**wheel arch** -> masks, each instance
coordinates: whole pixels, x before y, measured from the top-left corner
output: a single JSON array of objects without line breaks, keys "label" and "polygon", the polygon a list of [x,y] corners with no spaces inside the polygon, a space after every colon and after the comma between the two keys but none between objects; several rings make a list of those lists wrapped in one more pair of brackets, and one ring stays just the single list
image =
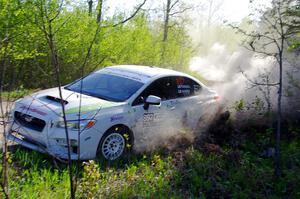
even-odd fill
[{"label": "wheel arch", "polygon": [[120,127],[118,128],[123,128],[127,130],[129,135],[129,142],[131,146],[131,150],[133,148],[134,140],[134,136],[133,132],[127,125],[120,123],[119,124],[115,124],[104,131],[104,133],[101,137],[98,144],[99,145],[104,137],[108,134],[114,129]]},{"label": "wheel arch", "polygon": [[134,137],[133,132],[127,125],[123,124],[114,124],[114,125],[107,129],[103,135],[102,137],[108,133],[110,131],[115,128],[120,127],[118,128],[123,128],[127,130],[129,134],[130,140],[130,144],[133,144],[134,140]]}]

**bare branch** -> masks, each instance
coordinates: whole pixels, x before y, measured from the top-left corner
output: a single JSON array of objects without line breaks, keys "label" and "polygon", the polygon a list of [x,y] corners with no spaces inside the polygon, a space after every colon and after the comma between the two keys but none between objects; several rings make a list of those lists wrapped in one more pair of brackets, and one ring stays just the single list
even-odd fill
[{"label": "bare branch", "polygon": [[278,86],[279,84],[278,82],[274,83],[268,83],[260,82],[253,80],[250,78],[248,76],[241,68],[240,66],[240,71],[242,74],[247,80],[248,81],[252,84],[253,87],[258,86]]},{"label": "bare branch", "polygon": [[[51,58],[52,63],[55,74],[56,79],[59,92],[59,96],[61,100],[62,98],[63,100],[62,93],[61,87],[60,72],[60,66],[58,58],[57,50],[55,44],[55,39],[54,37],[55,35],[53,31],[53,20],[54,20],[58,17],[60,13],[62,8],[63,0],[62,0],[60,6],[60,7],[55,16],[51,19],[49,19],[48,11],[45,5],[41,3],[40,3],[38,7],[39,7],[39,12],[42,22],[40,25],[41,27],[42,32],[43,32],[46,39],[49,47]],[[65,105],[62,99],[61,102],[60,103],[61,105],[63,121],[65,126],[65,134],[67,142],[67,153],[68,167],[70,182],[70,187],[71,199],[75,198],[72,167],[71,154],[71,148],[70,143],[69,134],[67,126],[66,116],[65,109]],[[45,16],[46,20],[43,20]]]},{"label": "bare branch", "polygon": [[170,6],[169,11],[171,11],[174,7],[175,5],[179,3],[179,0],[177,0],[172,4]]},{"label": "bare branch", "polygon": [[253,43],[252,45],[251,43],[252,47],[250,48],[249,48],[246,46],[243,47],[250,51],[252,51],[256,53],[261,54],[268,56],[277,57],[278,53],[269,53],[264,51],[260,51],[253,47]]},{"label": "bare branch", "polygon": [[268,17],[267,18],[265,14],[261,16],[263,17],[263,19],[278,33],[280,36],[281,32],[277,29],[279,28],[275,25],[279,22],[276,20],[275,19],[275,24],[274,24],[270,21]]},{"label": "bare branch", "polygon": [[69,21],[71,17],[69,16],[57,29],[52,33],[55,34],[60,31],[61,28]]},{"label": "bare branch", "polygon": [[132,14],[132,15],[122,21],[119,22],[113,25],[112,26],[112,27],[116,27],[117,26],[125,23],[135,17],[142,7],[143,7],[147,0],[144,0],[136,9]]},{"label": "bare branch", "polygon": [[173,12],[174,13],[169,13],[170,16],[175,16],[173,15],[181,14],[187,11],[188,10],[193,9],[192,5],[191,7],[187,7],[179,11]]},{"label": "bare branch", "polygon": [[277,43],[276,39],[278,38],[273,38],[269,36],[263,34],[257,33],[256,34],[250,33],[247,32],[237,26],[231,25],[233,24],[228,24],[230,27],[236,30],[246,36],[256,39],[264,38],[268,39]]},{"label": "bare branch", "polygon": [[55,20],[59,15],[61,13],[64,0],[61,0],[60,5],[56,13],[56,14],[53,18],[49,19],[49,22],[51,22]]}]

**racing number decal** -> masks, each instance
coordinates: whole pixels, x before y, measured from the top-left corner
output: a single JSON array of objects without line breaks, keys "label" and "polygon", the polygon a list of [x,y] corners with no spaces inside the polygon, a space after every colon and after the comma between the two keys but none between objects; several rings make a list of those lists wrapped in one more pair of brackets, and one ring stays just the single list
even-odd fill
[{"label": "racing number decal", "polygon": [[144,113],[143,120],[144,123],[153,121],[154,117],[154,113]]},{"label": "racing number decal", "polygon": [[191,95],[191,86],[186,83],[185,84],[185,79],[182,77],[178,77],[176,78],[177,90],[177,94],[178,92],[179,96],[183,97],[181,96],[187,96]]},{"label": "racing number decal", "polygon": [[160,120],[159,114],[157,113],[144,113],[143,118],[143,126],[145,127],[156,126]]}]

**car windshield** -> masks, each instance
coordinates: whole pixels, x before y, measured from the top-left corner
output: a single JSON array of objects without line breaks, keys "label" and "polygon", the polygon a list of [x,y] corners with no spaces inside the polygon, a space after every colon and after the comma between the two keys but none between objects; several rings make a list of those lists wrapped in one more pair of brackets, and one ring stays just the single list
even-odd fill
[{"label": "car windshield", "polygon": [[[95,97],[111,101],[122,102],[126,100],[130,97],[139,89],[143,86],[143,83],[124,77],[96,72],[89,75],[80,80],[83,81],[78,80],[65,87],[66,89],[77,92],[84,94]],[[82,91],[81,88],[81,81],[82,83]]]}]

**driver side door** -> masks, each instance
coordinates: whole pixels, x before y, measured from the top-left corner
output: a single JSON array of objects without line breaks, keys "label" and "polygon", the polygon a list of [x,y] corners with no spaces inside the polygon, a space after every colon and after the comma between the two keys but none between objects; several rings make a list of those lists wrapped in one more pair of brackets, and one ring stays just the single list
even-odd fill
[{"label": "driver side door", "polygon": [[[157,142],[162,141],[165,136],[169,135],[169,131],[176,120],[176,117],[174,117],[174,103],[176,96],[176,86],[172,77],[164,77],[154,81],[148,86],[134,101],[132,105],[133,118],[134,127],[133,125],[133,130],[135,133],[135,147],[141,150],[146,150],[157,144]],[[161,105],[150,105],[148,109],[145,109],[144,106],[146,100],[149,95],[153,95],[161,98]]]}]

